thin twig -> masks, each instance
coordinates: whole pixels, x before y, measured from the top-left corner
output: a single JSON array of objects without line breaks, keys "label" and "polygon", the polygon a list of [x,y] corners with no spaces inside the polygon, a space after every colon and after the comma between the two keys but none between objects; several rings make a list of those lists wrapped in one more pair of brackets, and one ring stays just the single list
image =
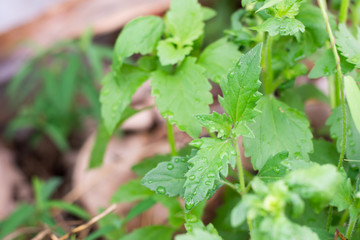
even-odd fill
[{"label": "thin twig", "polygon": [[104,211],[98,215],[92,218],[91,220],[84,224],[77,227],[70,232],[66,234],[59,238],[59,240],[64,240],[68,239],[71,235],[78,233],[86,229],[97,222],[104,217],[115,210],[117,208],[117,204],[113,204],[110,206]]},{"label": "thin twig", "polygon": [[44,239],[47,235],[51,234],[51,230],[48,228],[45,229],[39,232],[36,236],[31,239],[33,240],[40,240]]},{"label": "thin twig", "polygon": [[2,239],[5,240],[10,240],[15,239],[20,236],[26,234],[30,234],[38,232],[43,228],[35,227],[23,227],[25,228],[20,228],[9,234]]}]

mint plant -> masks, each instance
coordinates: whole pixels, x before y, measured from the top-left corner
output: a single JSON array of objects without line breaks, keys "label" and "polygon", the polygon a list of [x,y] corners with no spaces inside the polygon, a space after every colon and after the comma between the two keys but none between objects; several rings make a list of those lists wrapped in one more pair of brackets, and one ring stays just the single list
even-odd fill
[{"label": "mint plant", "polygon": [[[169,210],[168,226],[147,226],[136,230],[120,239],[142,239],[145,235],[150,239],[171,239],[176,232],[175,240],[208,239],[332,239],[334,235],[344,238],[358,238],[357,223],[360,213],[358,200],[360,124],[358,103],[360,96],[358,83],[359,71],[357,12],[352,10],[353,30],[345,25],[350,1],[342,1],[339,14],[339,25],[334,14],[329,16],[326,1],[319,0],[317,6],[310,1],[290,0],[242,1],[243,8],[235,12],[231,18],[231,29],[225,30],[225,36],[202,49],[205,22],[216,14],[213,10],[203,7],[195,0],[172,0],[170,8],[163,19],[155,16],[140,17],[128,23],[120,34],[115,46],[112,68],[104,79],[100,98],[102,105],[102,119],[89,167],[100,166],[107,141],[126,118],[141,110],[134,110],[130,106],[132,96],[145,81],[151,79],[152,94],[155,98],[157,107],[166,120],[171,154],[156,160],[148,160],[133,167],[139,177],[120,187],[113,197],[112,203],[139,201],[124,220],[122,224],[159,202]],[[308,99],[316,99],[332,106],[332,113],[321,133],[312,130],[304,108]],[[201,220],[206,203],[224,185],[225,199],[213,222],[206,225]],[[295,85],[296,78],[303,75],[313,78],[328,77],[329,97],[310,84]],[[176,150],[173,133],[173,125],[193,138],[190,144],[192,150],[185,152]],[[213,102],[210,80],[221,87],[222,95],[217,98],[225,113],[210,112],[209,104]],[[243,167],[242,154],[249,157],[254,171]],[[305,61],[312,61],[315,65],[311,70],[306,66]],[[209,134],[200,136],[203,127]],[[244,153],[239,145],[241,137]],[[185,199],[183,205],[179,202],[179,198]]]}]

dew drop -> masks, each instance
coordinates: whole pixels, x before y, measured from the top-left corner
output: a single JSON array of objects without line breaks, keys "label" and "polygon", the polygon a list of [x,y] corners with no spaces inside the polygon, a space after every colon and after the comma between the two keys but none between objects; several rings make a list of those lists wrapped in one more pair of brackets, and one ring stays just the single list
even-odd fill
[{"label": "dew drop", "polygon": [[224,160],[228,159],[228,154],[225,152],[223,152],[223,154],[222,152],[220,156],[221,160],[225,161]]},{"label": "dew drop", "polygon": [[206,182],[205,180],[205,185],[210,186],[211,185],[211,181],[207,180]]},{"label": "dew drop", "polygon": [[204,168],[200,167],[199,166],[198,171],[202,171],[203,169]]},{"label": "dew drop", "polygon": [[276,174],[279,174],[281,169],[277,167],[274,167],[273,169]]},{"label": "dew drop", "polygon": [[300,152],[295,152],[294,155],[295,159],[300,160],[301,160],[302,156]]},{"label": "dew drop", "polygon": [[207,174],[207,177],[210,178],[214,178],[215,177],[215,173],[213,172],[211,172]]},{"label": "dew drop", "polygon": [[230,151],[231,155],[236,155],[236,154],[235,150],[232,150]]},{"label": "dew drop", "polygon": [[212,125],[209,129],[210,132],[215,132],[216,130],[217,129],[213,126]]},{"label": "dew drop", "polygon": [[189,145],[195,147],[196,148],[200,148],[203,143],[204,142],[200,139],[196,139],[192,141],[192,143],[191,141]]},{"label": "dew drop", "polygon": [[156,188],[156,192],[159,194],[164,195],[166,193],[166,189],[164,187],[160,186]]},{"label": "dew drop", "polygon": [[193,195],[196,196],[197,194],[196,190],[195,192],[194,190]]},{"label": "dew drop", "polygon": [[152,180],[148,180],[149,185],[150,184],[154,182]]},{"label": "dew drop", "polygon": [[185,206],[186,210],[191,210],[195,204],[194,200],[192,199],[194,198],[187,198],[185,201]]},{"label": "dew drop", "polygon": [[195,176],[194,175],[190,175],[192,176],[189,176],[189,180],[191,180],[191,181],[195,180]]},{"label": "dew drop", "polygon": [[175,158],[174,160],[176,164],[177,163],[179,162],[179,158]]},{"label": "dew drop", "polygon": [[219,131],[219,136],[223,136],[224,135],[224,131],[225,130],[221,129]]},{"label": "dew drop", "polygon": [[174,169],[174,165],[172,163],[168,163],[167,168],[169,170],[170,170]]},{"label": "dew drop", "polygon": [[191,214],[189,214],[186,219],[188,221],[186,222],[193,223],[194,223],[198,221],[198,219],[195,215]]}]

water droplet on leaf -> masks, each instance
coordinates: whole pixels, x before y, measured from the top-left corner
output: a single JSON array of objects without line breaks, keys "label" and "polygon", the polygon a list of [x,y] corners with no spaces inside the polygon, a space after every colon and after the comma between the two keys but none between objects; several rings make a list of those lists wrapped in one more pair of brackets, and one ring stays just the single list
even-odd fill
[{"label": "water droplet on leaf", "polygon": [[194,200],[192,199],[194,198],[187,198],[185,201],[185,206],[186,210],[191,210],[195,204]]},{"label": "water droplet on leaf", "polygon": [[166,193],[166,189],[164,187],[160,186],[156,188],[156,192],[159,194],[164,195]]},{"label": "water droplet on leaf", "polygon": [[174,167],[175,166],[171,163],[168,163],[167,168],[168,170],[172,170]]},{"label": "water droplet on leaf", "polygon": [[192,143],[191,141],[189,145],[195,147],[196,148],[200,148],[203,143],[204,142],[200,139],[196,139],[192,141]]}]

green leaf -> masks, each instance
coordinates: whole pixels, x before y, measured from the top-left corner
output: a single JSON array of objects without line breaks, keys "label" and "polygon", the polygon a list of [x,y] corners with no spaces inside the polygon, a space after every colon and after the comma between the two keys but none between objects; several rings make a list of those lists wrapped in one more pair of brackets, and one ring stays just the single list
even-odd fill
[{"label": "green leaf", "polygon": [[172,41],[172,39],[167,39],[165,40],[161,40],[158,45],[157,49],[161,64],[164,65],[176,64],[184,60],[185,56],[189,55],[192,49],[192,47],[177,47]]},{"label": "green leaf", "polygon": [[357,68],[360,68],[360,42],[359,27],[358,30],[358,35],[356,39],[353,35],[352,35],[348,29],[345,24],[341,23],[343,24],[339,24],[339,29],[340,30],[335,33],[336,39],[336,44],[338,48],[338,49],[342,54],[342,55],[346,57],[348,62],[356,65]]},{"label": "green leaf", "polygon": [[199,121],[201,125],[208,129],[208,131],[212,133],[214,132],[218,132],[217,138],[225,137],[225,138],[229,136],[231,132],[232,124],[230,120],[226,114],[224,114],[220,115],[219,113],[215,112],[211,113],[213,114],[207,114],[195,115],[195,118]]},{"label": "green leaf", "polygon": [[16,209],[16,210],[11,213],[12,214],[0,223],[0,238],[2,239],[7,235],[14,231],[25,222],[31,218],[36,211],[36,210],[35,206],[33,206],[26,204],[20,204]]},{"label": "green leaf", "polygon": [[150,53],[153,51],[163,32],[164,28],[164,23],[160,17],[152,16],[146,16],[137,18],[129,22],[124,28],[118,38],[115,44],[114,51],[113,64],[112,68],[117,74],[120,70],[124,59],[136,53],[139,53],[143,55]]},{"label": "green leaf", "polygon": [[219,83],[223,77],[224,79],[228,72],[234,65],[237,60],[241,54],[238,50],[238,46],[231,42],[228,42],[226,38],[221,38],[223,39],[218,40],[206,47],[199,57],[198,63],[206,69],[205,76],[217,83]]},{"label": "green leaf", "polygon": [[305,31],[305,27],[302,22],[296,19],[292,18],[287,18],[283,19],[276,17],[271,17],[261,24],[255,27],[250,28],[259,31],[263,31],[268,32],[270,36],[275,36],[280,34],[281,36],[294,35],[299,32],[303,32]]},{"label": "green leaf", "polygon": [[201,5],[195,0],[171,0],[170,10],[166,13],[166,31],[174,40],[174,42],[181,46],[190,45],[203,34],[204,28],[203,17],[203,13],[201,9]]},{"label": "green leaf", "polygon": [[[360,132],[360,105],[359,107],[360,99],[360,92],[358,84],[355,81],[351,76],[345,76],[344,79],[345,89],[347,102],[349,107],[352,119],[354,124],[359,132]],[[348,117],[350,117],[349,114]]]},{"label": "green leaf", "polygon": [[246,156],[251,156],[251,161],[253,165],[254,169],[261,169],[264,165],[269,157],[283,151],[289,152],[289,159],[298,159],[309,160],[308,153],[313,150],[312,140],[312,134],[309,128],[309,123],[303,113],[289,107],[285,104],[271,96],[266,96],[259,100],[257,107],[262,113],[255,118],[255,123],[249,124],[250,129],[254,132],[255,138],[244,137],[243,142]]},{"label": "green leaf", "polygon": [[337,172],[336,167],[332,165],[327,164],[325,165],[316,165],[307,169],[302,170],[296,170],[289,173],[285,178],[285,180],[292,191],[300,194],[302,198],[309,199],[317,208],[321,208],[327,205],[334,197],[337,193],[338,189],[343,182],[343,178],[341,174]]},{"label": "green leaf", "polygon": [[185,173],[188,171],[188,162],[189,156],[187,157],[172,157],[171,161],[159,163],[156,168],[153,169],[144,176],[141,181],[142,184],[153,191],[157,191],[155,192],[162,195],[167,195],[171,197],[176,196],[183,196],[184,194]]},{"label": "green leaf", "polygon": [[339,187],[336,194],[332,200],[330,204],[331,205],[337,207],[339,212],[345,210],[345,209],[349,209],[352,204],[352,189],[351,180],[349,179],[344,178],[343,182]]},{"label": "green leaf", "polygon": [[281,92],[280,100],[284,102],[292,108],[294,108],[300,111],[305,112],[305,104],[307,100],[311,99],[315,99],[321,101],[325,103],[329,103],[329,100],[327,96],[321,91],[313,85],[311,84],[305,84],[297,87],[286,89],[285,91]]},{"label": "green leaf", "polygon": [[310,153],[309,156],[311,161],[314,162],[318,163],[322,165],[324,164],[328,164],[337,165],[339,157],[337,150],[335,145],[325,140],[321,139],[314,139],[313,142],[314,149],[313,153]]},{"label": "green leaf", "polygon": [[285,18],[283,17],[293,18],[298,14],[300,6],[301,6],[302,0],[282,0],[273,7],[274,10],[276,14],[275,15],[276,17]]},{"label": "green leaf", "polygon": [[88,220],[90,219],[90,216],[88,212],[76,205],[75,204],[57,200],[53,200],[45,202],[45,207],[48,208],[56,208],[61,209],[67,212],[83,219]]},{"label": "green leaf", "polygon": [[[315,65],[310,72],[308,76],[309,78],[313,79],[325,76],[329,76],[335,74],[336,72],[336,63],[331,49],[329,49],[325,51],[325,52],[315,63]],[[341,66],[343,73],[346,73],[353,70],[354,66],[349,63],[344,59],[340,59]],[[340,58],[344,58],[341,56],[340,54]]]},{"label": "green leaf", "polygon": [[[347,104],[345,108],[345,113],[347,117],[346,120],[347,125],[346,128],[346,133],[345,152],[348,159],[355,160],[360,160],[360,134],[355,125],[351,117],[350,110]],[[337,107],[339,108],[334,109],[332,113],[328,119],[326,123],[330,128],[331,138],[336,140],[337,149],[339,153],[341,149],[342,137],[342,112],[341,107]]]},{"label": "green leaf", "polygon": [[283,165],[280,163],[283,161],[287,159],[288,159],[288,152],[281,152],[272,157],[269,158],[261,169],[257,175],[262,181],[267,182],[272,182],[277,180],[283,177],[287,172],[287,168]]},{"label": "green leaf", "polygon": [[169,213],[168,217],[169,225],[170,223],[173,227],[177,228],[184,224],[184,218],[183,209],[179,202],[177,198],[170,198],[166,196],[156,194],[158,195],[153,195],[153,199],[160,203],[167,208]]},{"label": "green leaf", "polygon": [[172,75],[160,70],[153,73],[151,83],[152,89],[152,93],[156,98],[157,107],[158,107],[163,117],[167,119],[172,124],[176,124],[181,131],[185,131],[194,138],[198,137],[201,131],[201,126],[192,115],[206,113],[210,112],[208,104],[212,103],[212,96],[209,91],[212,87],[203,75],[204,69],[197,64],[195,64],[195,58],[191,57],[187,57],[181,65],[177,67]]},{"label": "green leaf", "polygon": [[252,121],[255,116],[257,115],[258,111],[254,109],[261,94],[257,91],[262,82],[259,81],[261,52],[262,44],[258,44],[258,45],[245,54],[241,56],[235,67],[229,72],[227,79],[223,78],[220,84],[223,94],[223,98],[219,96],[219,101],[230,118],[235,127],[242,121],[247,122]]},{"label": "green leaf", "polygon": [[318,236],[308,227],[299,225],[292,222],[284,216],[276,218],[265,218],[261,223],[254,226],[254,230],[252,236],[254,239],[261,240],[305,240],[303,239],[312,240],[320,240]]},{"label": "green leaf", "polygon": [[156,204],[156,201],[152,198],[151,197],[141,201],[134,206],[127,214],[125,218],[126,223],[127,222],[131,220],[142,213],[146,211]]},{"label": "green leaf", "polygon": [[146,236],[146,240],[158,240],[161,235],[161,240],[171,240],[172,236],[175,230],[171,228],[166,226],[160,226],[152,225],[154,226],[150,226],[139,228],[135,230],[129,234],[124,237],[120,238],[120,240],[143,240],[145,235]]},{"label": "green leaf", "polygon": [[191,167],[186,174],[185,191],[185,206],[187,210],[189,210],[200,202],[205,199],[209,199],[212,195],[211,191],[213,188],[217,189],[216,181],[220,181],[220,172],[225,178],[228,174],[228,163],[234,168],[235,164],[236,154],[234,149],[230,140],[225,140],[210,138],[201,138],[202,143],[197,154],[188,161]]},{"label": "green leaf", "polygon": [[222,238],[217,234],[211,233],[205,230],[196,228],[190,233],[189,233],[178,235],[175,238],[175,240],[201,240],[199,239],[208,240],[222,240]]},{"label": "green leaf", "polygon": [[[323,47],[325,43],[328,39],[328,34],[326,30],[326,26],[324,21],[322,15],[321,11],[319,7],[315,6],[311,3],[305,3],[301,5],[300,10],[296,18],[297,19],[303,23],[305,27],[305,33],[309,33],[309,35],[312,39],[316,46],[321,47]],[[331,26],[335,26],[336,24],[335,19],[330,17],[329,21],[330,21]]]},{"label": "green leaf", "polygon": [[[170,153],[166,155],[157,155],[153,157],[144,160],[132,166],[132,171],[136,173],[139,176],[144,176],[151,170],[156,167],[159,163],[167,161],[170,161],[172,157]],[[178,156],[182,156],[184,157],[190,154],[191,154],[192,148],[188,145],[183,148],[181,148],[178,152]]]},{"label": "green leaf", "polygon": [[202,6],[201,9],[203,17],[203,21],[206,21],[211,19],[216,16],[216,11],[211,8]]},{"label": "green leaf", "polygon": [[265,9],[272,7],[277,4],[285,0],[269,0],[263,3],[265,4],[257,10],[256,13]]},{"label": "green leaf", "polygon": [[128,65],[124,64],[120,70],[119,79],[117,80],[114,78],[113,73],[109,73],[103,80],[103,87],[101,91],[100,100],[102,104],[102,116],[104,124],[109,134],[111,135],[124,117],[123,116],[124,112],[126,108],[130,103],[133,95],[136,91],[139,86],[140,86],[149,78],[148,73],[135,67]]},{"label": "green leaf", "polygon": [[140,179],[133,179],[135,180],[131,180],[124,184],[120,186],[118,190],[113,194],[111,201],[113,203],[130,202],[140,200],[142,200],[149,197],[153,195],[154,193],[140,183]]},{"label": "green leaf", "polygon": [[[103,122],[101,122],[98,127],[94,145],[92,149],[89,164],[89,169],[94,168],[101,166],[106,151],[107,145],[111,137],[111,136],[108,132]],[[122,124],[125,120],[137,113],[140,112],[129,107],[127,107],[124,111],[118,123],[118,126]]]}]

